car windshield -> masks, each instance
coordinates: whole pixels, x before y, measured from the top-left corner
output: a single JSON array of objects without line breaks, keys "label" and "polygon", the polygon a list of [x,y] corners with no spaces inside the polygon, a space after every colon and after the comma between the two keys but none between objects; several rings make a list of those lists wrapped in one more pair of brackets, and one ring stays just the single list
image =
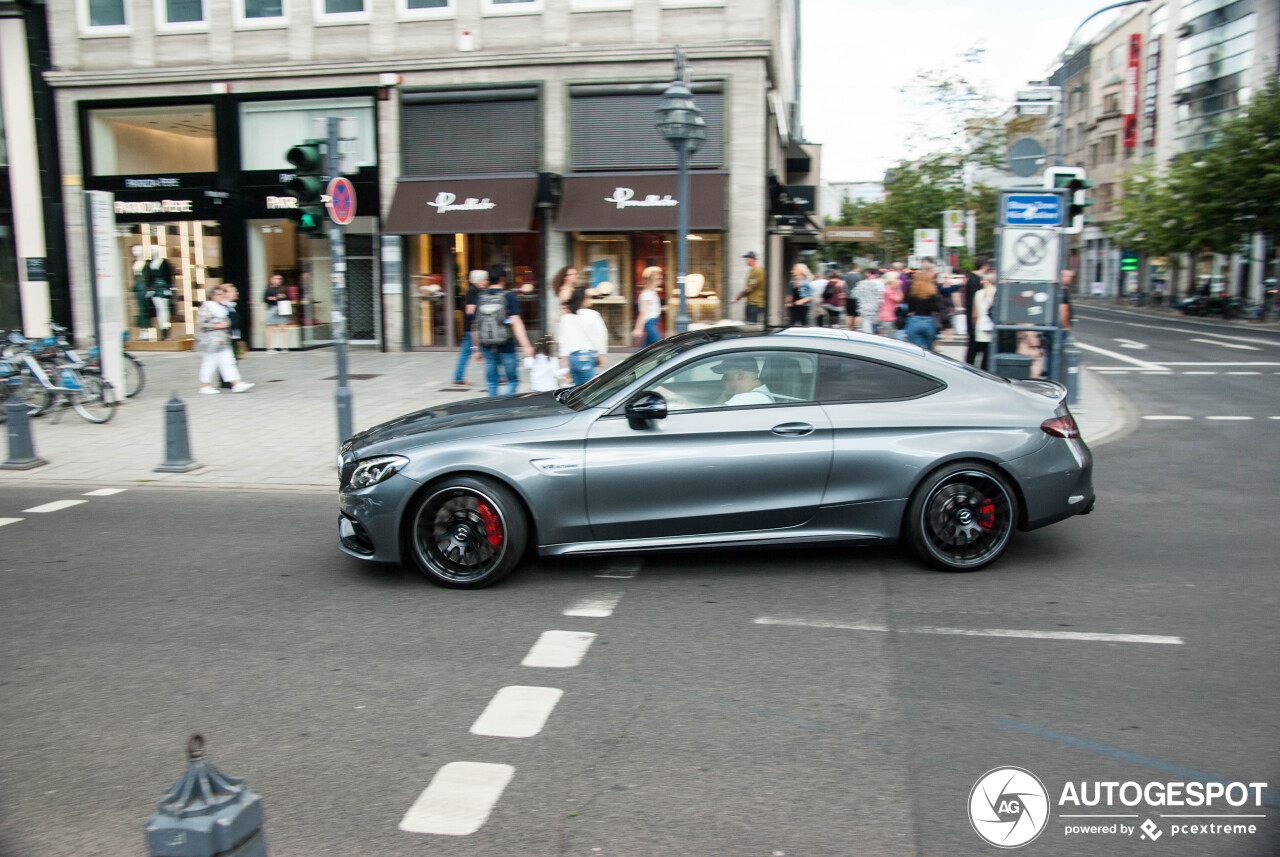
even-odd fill
[{"label": "car windshield", "polygon": [[562,403],[576,410],[584,410],[601,405],[615,394],[660,365],[676,356],[713,339],[708,336],[685,335],[661,341],[645,348],[581,385],[557,395]]}]

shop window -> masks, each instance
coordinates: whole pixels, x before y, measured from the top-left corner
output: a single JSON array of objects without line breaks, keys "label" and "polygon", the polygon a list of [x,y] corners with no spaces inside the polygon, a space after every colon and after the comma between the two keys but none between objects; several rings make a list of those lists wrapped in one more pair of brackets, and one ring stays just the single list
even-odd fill
[{"label": "shop window", "polygon": [[213,107],[199,104],[94,110],[89,113],[93,174],[99,176],[130,175],[158,175],[184,173],[216,172],[217,168]]},{"label": "shop window", "polygon": [[283,25],[286,21],[283,5],[283,0],[239,0],[236,7],[237,15],[237,23],[242,26],[276,26]]},{"label": "shop window", "polygon": [[372,98],[346,98],[244,102],[240,106],[241,168],[245,170],[278,170],[291,171],[295,168],[286,161],[285,154],[290,146],[315,136],[313,120],[334,116],[355,118],[357,123],[356,157],[358,166],[375,166],[377,162],[377,142],[375,113]]},{"label": "shop window", "polygon": [[[223,265],[219,223],[208,221],[179,221],[175,222],[121,225],[117,232],[124,279],[128,284],[126,300],[131,341],[150,343],[168,343],[174,348],[193,339],[195,312],[206,297],[210,288],[223,282]],[[241,302],[248,300],[249,295],[241,295]]]},{"label": "shop window", "polygon": [[126,0],[78,0],[82,28],[86,35],[111,35],[126,32],[129,25]]},{"label": "shop window", "polygon": [[160,32],[188,32],[205,29],[205,16],[203,0],[157,0],[156,10],[157,28]]},{"label": "shop window", "polygon": [[490,15],[531,14],[543,12],[543,0],[483,0],[483,14]]}]

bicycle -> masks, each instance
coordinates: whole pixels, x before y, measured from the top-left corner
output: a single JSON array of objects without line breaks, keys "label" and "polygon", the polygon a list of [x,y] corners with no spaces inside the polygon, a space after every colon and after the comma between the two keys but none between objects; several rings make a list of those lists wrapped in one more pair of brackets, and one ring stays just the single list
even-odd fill
[{"label": "bicycle", "polygon": [[[39,342],[39,351],[29,347],[20,335],[10,334],[11,350],[3,359],[7,368],[6,399],[12,395],[14,388],[21,390],[28,403],[28,415],[35,416],[42,414],[60,402],[72,408],[85,420],[97,424],[107,423],[114,415],[119,400],[114,387],[102,377],[82,373],[83,363],[56,359],[53,370],[60,383],[55,384],[36,354],[49,350],[48,338]],[[27,379],[34,379],[34,385]],[[16,362],[17,372],[13,368]]]},{"label": "bicycle", "polygon": [[[129,352],[121,352],[124,359],[124,398],[133,398],[145,387],[145,373],[141,362]],[[71,349],[67,335],[71,331],[50,321],[50,328],[53,332],[60,347],[67,348],[66,355],[70,359],[79,363],[77,353]],[[98,346],[90,348],[83,363],[82,371],[101,376],[101,351]],[[122,336],[123,341],[128,342],[128,333],[126,330]]]}]

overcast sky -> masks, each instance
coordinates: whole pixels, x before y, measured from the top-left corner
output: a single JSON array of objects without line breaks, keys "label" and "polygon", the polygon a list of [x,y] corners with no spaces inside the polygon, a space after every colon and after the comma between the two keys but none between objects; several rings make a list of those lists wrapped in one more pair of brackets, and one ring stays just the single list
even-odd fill
[{"label": "overcast sky", "polygon": [[[1063,50],[1073,30],[1090,14],[1110,4],[1111,0],[983,0],[974,3],[943,0],[801,0],[802,52],[801,84],[802,130],[808,140],[822,144],[822,176],[829,181],[881,181],[885,169],[902,159],[928,150],[912,148],[917,125],[936,117],[920,103],[916,75],[922,69],[955,65],[960,54],[973,47],[985,48],[983,64],[971,68],[976,78],[987,81],[998,95],[1009,99],[1030,80],[1045,78],[1050,61]],[[1109,12],[1093,20],[1081,34],[1086,38],[1117,18],[1118,12]]]}]

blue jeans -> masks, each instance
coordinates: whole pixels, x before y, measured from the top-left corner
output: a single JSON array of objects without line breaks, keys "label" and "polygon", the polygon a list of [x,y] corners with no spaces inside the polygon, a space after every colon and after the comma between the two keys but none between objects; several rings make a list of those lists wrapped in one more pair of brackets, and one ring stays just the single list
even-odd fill
[{"label": "blue jeans", "polygon": [[501,363],[503,374],[507,380],[507,384],[503,394],[515,394],[519,381],[517,355],[514,350],[510,352],[503,352],[497,347],[483,347],[486,369],[487,391],[489,396],[498,395],[499,381],[499,364]]},{"label": "blue jeans", "polygon": [[465,381],[465,372],[467,364],[472,352],[472,342],[471,333],[468,329],[464,334],[460,347],[459,357],[456,366],[453,380],[455,384]]},{"label": "blue jeans", "polygon": [[658,326],[658,320],[656,317],[646,321],[643,328],[644,332],[644,340],[643,344],[647,346],[660,341],[660,336]]},{"label": "blue jeans", "polygon": [[908,316],[905,331],[908,341],[926,350],[932,350],[937,333],[935,319],[931,316]]},{"label": "blue jeans", "polygon": [[588,350],[575,351],[569,355],[569,369],[572,382],[575,386],[584,383],[594,377],[597,359],[596,352]]}]

